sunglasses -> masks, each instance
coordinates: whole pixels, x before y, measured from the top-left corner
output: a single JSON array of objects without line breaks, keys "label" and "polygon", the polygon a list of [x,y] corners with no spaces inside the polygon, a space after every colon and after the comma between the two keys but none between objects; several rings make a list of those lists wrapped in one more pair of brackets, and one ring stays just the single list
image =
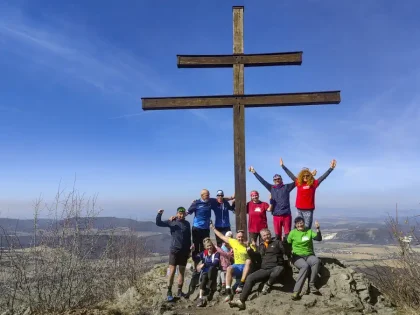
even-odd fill
[{"label": "sunglasses", "polygon": [[217,195],[217,197],[224,197],[224,195]]},{"label": "sunglasses", "polygon": [[280,181],[282,179],[278,178],[275,178],[272,180],[276,181]]},{"label": "sunglasses", "polygon": [[237,230],[236,234],[237,233],[244,233],[244,230]]},{"label": "sunglasses", "polygon": [[251,197],[259,197],[259,195],[257,194],[252,194]]}]

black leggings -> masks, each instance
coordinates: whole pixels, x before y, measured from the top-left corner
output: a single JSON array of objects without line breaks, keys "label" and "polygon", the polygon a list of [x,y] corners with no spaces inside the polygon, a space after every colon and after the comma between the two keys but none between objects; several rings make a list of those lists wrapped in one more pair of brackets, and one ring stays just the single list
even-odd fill
[{"label": "black leggings", "polygon": [[242,292],[240,296],[240,301],[245,302],[250,294],[254,285],[259,282],[264,282],[268,280],[268,284],[271,285],[277,282],[280,276],[284,269],[283,265],[274,267],[275,268],[264,270],[266,269],[260,269],[247,276]]},{"label": "black leggings", "polygon": [[203,272],[201,279],[200,289],[205,290],[207,286],[210,290],[214,290],[216,289],[217,275],[218,271],[217,267],[211,266],[207,272]]},{"label": "black leggings", "polygon": [[202,229],[194,227],[192,229],[192,239],[194,246],[194,250],[192,254],[192,257],[194,257],[199,253],[203,251],[204,251],[204,247],[203,240],[210,235],[210,230],[208,229]]}]

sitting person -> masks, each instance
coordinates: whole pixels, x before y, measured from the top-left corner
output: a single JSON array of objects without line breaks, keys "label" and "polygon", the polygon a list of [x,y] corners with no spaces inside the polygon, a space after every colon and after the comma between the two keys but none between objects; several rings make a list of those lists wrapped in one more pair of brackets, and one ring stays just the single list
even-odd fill
[{"label": "sitting person", "polygon": [[[262,294],[267,294],[274,283],[278,281],[284,269],[284,258],[283,260],[284,251],[282,243],[280,240],[271,237],[271,233],[269,229],[266,228],[260,231],[260,235],[263,242],[258,247],[258,251],[254,254],[260,255],[261,264],[261,268],[250,274],[246,279],[244,287],[239,299],[230,303],[230,307],[237,307],[242,310],[245,309],[245,302],[250,294],[254,285],[259,282],[266,282],[262,290]],[[250,255],[253,250],[252,248],[250,251]]]},{"label": "sitting person", "polygon": [[[232,264],[233,260],[233,251],[231,247],[230,247],[228,243],[222,243],[221,247],[216,246],[216,250],[220,255],[220,266],[217,279],[217,290],[223,295],[225,294],[226,280],[226,272],[228,267]],[[225,236],[231,238],[233,235],[231,231],[227,231],[229,232],[226,232]]]},{"label": "sitting person", "polygon": [[200,307],[205,306],[206,302],[205,295],[209,294],[208,295],[208,299],[210,300],[215,290],[215,286],[217,278],[218,267],[219,265],[220,255],[209,238],[205,238],[203,242],[205,250],[194,257],[194,260],[197,264],[197,271],[200,272],[200,286],[199,297],[197,306]]},{"label": "sitting person", "polygon": [[224,242],[230,245],[233,250],[234,258],[234,264],[229,266],[226,271],[226,291],[227,297],[225,298],[225,302],[231,301],[233,297],[233,291],[231,287],[233,277],[241,280],[236,290],[236,294],[242,292],[243,287],[247,275],[250,271],[251,265],[251,261],[248,254],[249,249],[244,241],[244,231],[238,231],[236,235],[236,239],[227,237],[220,232],[215,229],[214,225],[210,222],[210,227],[219,238]]},{"label": "sitting person", "polygon": [[315,225],[317,230],[317,234],[309,228],[305,227],[305,222],[303,217],[296,217],[294,221],[295,223],[295,229],[292,230],[288,236],[287,242],[292,246],[292,261],[294,265],[299,271],[298,277],[293,292],[292,299],[295,300],[299,299],[302,288],[308,275],[309,268],[311,273],[309,283],[310,292],[317,294],[319,292],[315,285],[315,280],[319,271],[320,260],[315,256],[313,246],[313,240],[322,241],[322,237],[318,221],[315,221]]}]

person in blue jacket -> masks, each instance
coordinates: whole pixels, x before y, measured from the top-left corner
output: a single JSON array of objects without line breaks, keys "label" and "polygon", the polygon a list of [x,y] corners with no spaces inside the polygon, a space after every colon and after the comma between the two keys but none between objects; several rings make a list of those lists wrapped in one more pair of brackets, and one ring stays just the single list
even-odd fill
[{"label": "person in blue jacket", "polygon": [[190,256],[191,240],[191,227],[189,222],[185,220],[186,210],[184,207],[178,207],[176,217],[174,220],[170,219],[171,220],[162,221],[162,215],[164,211],[163,209],[158,210],[158,213],[156,219],[156,225],[160,227],[169,227],[172,238],[169,256],[169,273],[167,297],[168,301],[173,301],[172,288],[176,267],[178,266],[179,273],[178,278],[178,297],[184,297],[186,296],[182,291],[185,269],[187,261]]},{"label": "person in blue jacket", "polygon": [[[227,232],[231,231],[231,228],[229,215],[229,211],[232,211],[234,214],[234,209],[227,200],[224,199],[224,192],[221,190],[217,190],[216,202],[212,201],[212,209],[215,216],[215,220],[214,225],[216,229],[225,235]],[[222,247],[223,241],[216,234],[216,242],[218,247]]]},{"label": "person in blue jacket", "polygon": [[211,300],[213,295],[216,290],[216,285],[218,269],[220,260],[220,256],[210,238],[204,238],[203,243],[205,250],[193,258],[194,261],[197,262],[197,271],[200,272],[200,280],[201,278],[199,297],[197,305],[199,307],[205,306],[207,299]]},{"label": "person in blue jacket", "polygon": [[[210,236],[210,228],[211,210],[216,207],[217,200],[214,198],[210,198],[210,194],[207,189],[203,189],[200,194],[201,198],[193,201],[187,212],[189,216],[194,213],[194,217],[192,229],[192,240],[194,248],[192,254],[194,258],[199,252],[205,251],[204,250],[203,240]],[[222,198],[227,201],[234,199],[232,195],[230,198]]]}]

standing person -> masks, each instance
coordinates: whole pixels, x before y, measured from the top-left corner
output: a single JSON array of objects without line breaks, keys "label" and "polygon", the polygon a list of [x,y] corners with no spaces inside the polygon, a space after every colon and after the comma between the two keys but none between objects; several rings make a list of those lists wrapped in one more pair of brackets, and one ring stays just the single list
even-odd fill
[{"label": "standing person", "polygon": [[220,255],[217,251],[210,239],[211,238],[206,238],[203,242],[205,250],[196,256],[193,260],[197,262],[197,271],[201,273],[201,281],[200,286],[199,297],[197,305],[199,307],[205,306],[206,302],[205,296],[208,295],[210,301],[215,290],[215,286],[217,279],[218,268],[220,259]]},{"label": "standing person", "polygon": [[[220,269],[218,274],[217,283],[218,291],[220,291],[220,294],[223,295],[225,294],[226,280],[226,276],[227,268],[232,264],[233,260],[233,251],[229,244],[224,242],[221,247],[217,246],[216,247],[217,252],[220,254]],[[226,232],[225,237],[232,238],[233,235],[231,231],[227,231],[229,232]]]},{"label": "standing person", "polygon": [[322,241],[322,237],[318,221],[315,221],[316,233],[311,229],[305,226],[304,218],[300,217],[295,217],[295,229],[292,230],[289,235],[287,241],[292,246],[292,261],[294,265],[299,271],[298,277],[295,284],[292,296],[292,300],[296,300],[300,298],[300,293],[310,270],[311,272],[309,283],[310,293],[318,294],[319,292],[315,285],[315,281],[318,273],[320,262],[319,258],[315,256],[313,245],[313,240]]},{"label": "standing person", "polygon": [[[209,227],[211,216],[211,210],[217,201],[213,198],[210,198],[210,194],[207,189],[203,189],[200,194],[201,198],[193,201],[187,212],[189,214],[195,214],[193,222],[192,233],[192,240],[194,247],[193,252],[193,256],[196,256],[200,252],[204,250],[203,240],[210,236],[210,227]],[[233,196],[229,198],[223,198],[226,200],[231,200],[234,198]]]},{"label": "standing person", "polygon": [[173,301],[172,288],[176,267],[178,266],[179,271],[178,280],[178,290],[177,297],[186,297],[182,290],[184,280],[185,266],[190,255],[191,239],[191,227],[189,222],[185,220],[186,212],[185,207],[178,207],[176,218],[175,220],[170,220],[162,221],[162,215],[164,211],[163,209],[158,210],[158,213],[156,219],[156,225],[160,227],[169,227],[172,238],[169,257],[169,273],[167,297],[167,301]]},{"label": "standing person", "polygon": [[[262,294],[267,294],[271,288],[272,285],[278,281],[284,269],[284,261],[283,257],[284,253],[282,242],[275,238],[271,238],[271,233],[269,229],[266,228],[261,230],[260,234],[263,241],[258,247],[258,251],[256,254],[260,256],[261,262],[261,268],[248,276],[245,282],[244,288],[238,300],[230,303],[230,306],[237,307],[242,310],[245,309],[245,302],[250,294],[254,285],[259,282],[266,282],[263,287]],[[249,250],[253,252],[253,249]]]},{"label": "standing person", "polygon": [[231,301],[233,297],[233,291],[231,287],[233,278],[240,279],[240,282],[236,290],[236,293],[241,293],[247,276],[250,271],[251,267],[251,262],[250,258],[248,254],[248,250],[250,249],[244,241],[244,231],[238,231],[236,235],[236,239],[230,238],[225,236],[216,229],[212,223],[210,226],[213,230],[215,234],[219,236],[225,243],[228,243],[233,250],[234,260],[234,264],[229,266],[228,267],[226,273],[226,292],[227,296],[225,302]]},{"label": "standing person", "polygon": [[307,168],[302,169],[299,173],[297,177],[285,166],[282,159],[280,157],[280,164],[283,169],[286,173],[295,183],[297,187],[296,203],[295,205],[297,209],[297,216],[304,217],[305,224],[308,228],[312,228],[313,216],[313,212],[315,209],[315,198],[316,190],[319,186],[328,176],[332,172],[336,166],[337,161],[333,159],[330,164],[330,168],[320,177],[317,179],[314,178],[316,171],[311,173]]},{"label": "standing person", "polygon": [[[261,183],[271,194],[271,198],[270,202],[273,206],[272,210],[274,231],[276,235],[277,239],[285,241],[291,229],[291,221],[292,219],[290,205],[290,193],[296,186],[295,182],[286,184],[283,183],[282,178],[279,174],[274,174],[273,179],[274,185],[269,183],[256,172],[252,165],[249,169]],[[282,239],[282,229],[284,232],[284,236]]]},{"label": "standing person", "polygon": [[[214,224],[216,229],[222,233],[225,234],[231,230],[230,220],[229,215],[229,211],[235,212],[233,208],[227,200],[228,199],[224,199],[224,194],[223,190],[218,190],[217,193],[216,199],[214,202],[212,199],[212,209],[215,216],[215,220]],[[216,235],[216,242],[218,247],[222,246],[223,241]]]},{"label": "standing person", "polygon": [[253,240],[256,244],[258,237],[261,241],[260,231],[268,227],[267,223],[267,219],[266,212],[271,211],[268,203],[259,200],[259,195],[258,191],[254,190],[250,192],[251,200],[247,203],[248,225],[249,236],[250,240]]}]

